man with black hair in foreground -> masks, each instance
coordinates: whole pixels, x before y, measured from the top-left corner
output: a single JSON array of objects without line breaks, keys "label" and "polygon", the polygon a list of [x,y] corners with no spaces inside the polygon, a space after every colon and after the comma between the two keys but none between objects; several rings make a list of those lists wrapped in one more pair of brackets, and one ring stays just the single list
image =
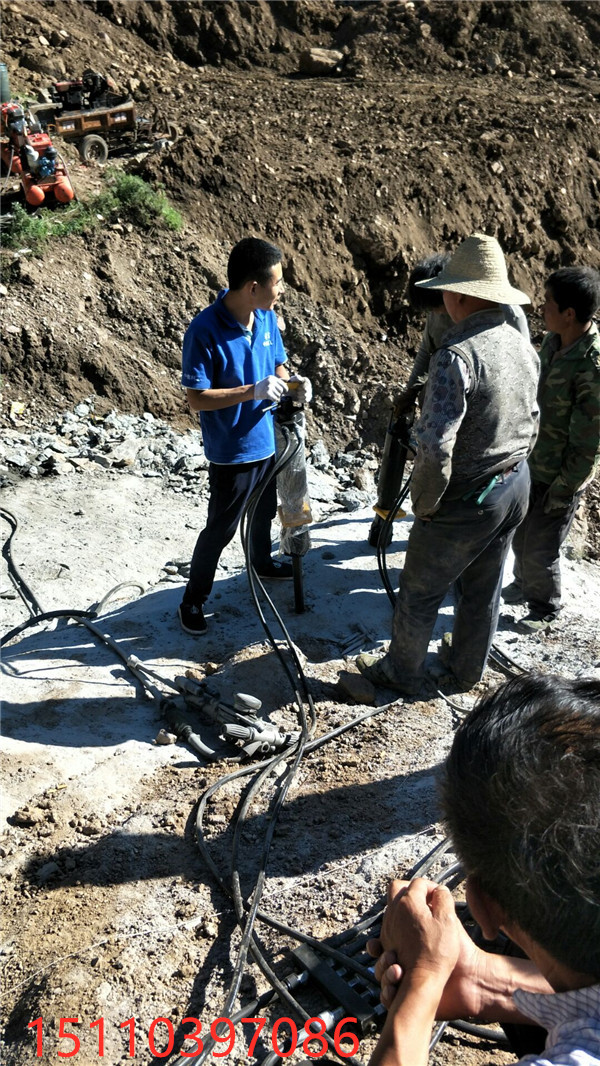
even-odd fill
[{"label": "man with black hair in foreground", "polygon": [[459,922],[449,890],[424,879],[391,882],[380,939],[369,943],[388,1016],[370,1066],[424,1066],[434,1020],[471,1017],[480,1021],[536,1025],[547,1031],[545,1049],[518,1060],[533,1066],[597,1066],[600,1062],[600,681],[589,679],[567,680],[557,676],[529,674],[512,679],[479,703],[458,729],[443,773],[442,799],[446,825],[467,876],[467,902],[486,939],[493,940],[501,930],[528,956],[521,959],[484,952],[475,946]]},{"label": "man with black hair in foreground", "polygon": [[[202,607],[211,591],[220,555],[235,533],[249,497],[272,476],[275,444],[272,408],[288,390],[288,380],[297,382],[296,400],[309,403],[313,392],[308,378],[287,376],[285,352],[273,308],[283,291],[281,252],[275,245],[250,236],[237,243],[230,255],[227,268],[229,288],[221,291],[214,302],[193,319],[183,341],[182,380],[191,410],[199,414],[205,453],[209,461],[210,493],[206,526],[199,536],[193,554],[189,579],[178,613],[183,630],[196,636],[207,630]],[[292,563],[274,561],[271,556],[271,522],[276,513],[276,487],[273,479],[265,488],[255,513],[250,546],[251,560],[261,578],[292,579]]]}]

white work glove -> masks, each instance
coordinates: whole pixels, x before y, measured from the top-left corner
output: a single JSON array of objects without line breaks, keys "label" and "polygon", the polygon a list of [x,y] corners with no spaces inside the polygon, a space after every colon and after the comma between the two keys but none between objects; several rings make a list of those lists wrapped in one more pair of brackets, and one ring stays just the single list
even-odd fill
[{"label": "white work glove", "polygon": [[313,393],[311,381],[307,377],[300,375],[293,375],[288,379],[288,383],[292,397],[297,403],[308,404],[311,402]]},{"label": "white work glove", "polygon": [[264,400],[268,400],[274,403],[279,401],[288,390],[286,382],[280,377],[274,375],[270,375],[255,384],[254,389],[254,399],[258,401]]}]

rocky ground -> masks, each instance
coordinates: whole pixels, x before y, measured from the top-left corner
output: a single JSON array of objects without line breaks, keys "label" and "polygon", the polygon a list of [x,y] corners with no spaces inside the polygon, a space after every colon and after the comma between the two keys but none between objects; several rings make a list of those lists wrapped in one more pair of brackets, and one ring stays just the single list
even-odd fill
[{"label": "rocky ground", "polygon": [[[293,693],[270,648],[249,597],[238,545],[226,555],[205,644],[181,637],[174,619],[183,573],[207,504],[201,440],[183,404],[178,382],[181,337],[189,320],[221,287],[229,247],[243,233],[263,234],[284,249],[287,289],[281,312],[292,365],[311,376],[316,389],[307,434],[316,524],[305,568],[308,612],[296,616],[285,589],[275,591],[316,702],[318,736],[370,709],[365,695],[338,684],[358,648],[376,646],[389,635],[389,609],[366,538],[378,453],[393,394],[407,374],[421,325],[405,303],[405,280],[414,261],[434,248],[451,246],[478,227],[497,235],[506,249],[514,282],[532,294],[531,334],[541,335],[536,309],[548,271],[575,261],[600,266],[599,8],[594,3],[129,3],[7,2],[4,6],[4,54],[14,94],[31,101],[48,82],[93,67],[109,73],[145,114],[159,107],[181,134],[159,152],[119,152],[110,160],[162,185],[185,219],[181,234],[144,233],[120,221],[87,239],[72,237],[34,255],[26,248],[2,252],[5,356],[1,454],[2,503],[20,523],[12,543],[13,558],[45,609],[85,609],[121,582],[140,583],[145,594],[126,587],[102,609],[104,630],[167,678],[195,667],[225,691],[255,691],[280,726],[296,729]],[[35,1033],[26,1024],[43,1016],[44,1062],[54,1059],[61,1016],[80,1018],[81,1063],[98,1061],[98,1018],[105,1017],[106,1061],[128,1061],[125,1020],[137,1018],[138,1060],[151,1061],[147,1037],[153,1018],[168,1017],[181,1047],[186,1014],[209,1021],[221,1012],[239,940],[227,898],[221,894],[193,842],[197,799],[225,768],[200,764],[187,749],[152,744],[164,721],[114,656],[80,627],[61,623],[54,629],[27,631],[5,648],[4,959],[6,974],[4,1060],[16,1066],[33,1061]],[[440,839],[433,780],[459,714],[433,694],[417,703],[395,704],[304,759],[278,824],[262,909],[321,938],[351,926],[380,897],[389,871],[407,870]],[[540,637],[516,638],[513,609],[506,610],[497,639],[519,665],[579,675],[599,668],[597,601],[600,515],[598,485],[590,488],[565,560],[566,608],[559,627]],[[226,877],[238,785],[230,782],[217,793],[207,812],[209,846]],[[257,799],[240,841],[243,891],[255,880],[269,799]],[[505,1051],[452,1034],[431,1056],[438,1063],[509,1062]],[[102,188],[104,170],[80,165],[74,148],[61,145],[81,199]],[[288,939],[261,925],[260,934],[279,974],[289,972]],[[28,615],[5,575],[2,580],[3,634]],[[242,1006],[267,984],[253,964],[242,981]],[[406,522],[392,545],[391,567],[401,566]],[[156,1050],[166,1047],[165,1025],[156,1029]],[[233,1058],[247,1057],[240,1032]]]}]

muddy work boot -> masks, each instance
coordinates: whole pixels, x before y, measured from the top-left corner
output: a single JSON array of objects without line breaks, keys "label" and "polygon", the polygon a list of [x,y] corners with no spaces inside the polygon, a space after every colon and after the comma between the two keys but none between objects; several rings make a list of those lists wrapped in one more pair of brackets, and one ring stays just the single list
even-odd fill
[{"label": "muddy work boot", "polygon": [[437,688],[447,695],[470,691],[478,682],[461,679],[456,676],[451,665],[452,643],[452,632],[445,632],[440,643],[437,661],[432,666],[430,674]]},{"label": "muddy work boot", "polygon": [[475,681],[471,682],[460,680],[450,668],[446,672],[435,677],[435,685],[444,695],[449,696],[456,694],[469,692],[479,683]]},{"label": "muddy work boot", "polygon": [[357,668],[361,674],[377,687],[391,689],[407,696],[416,696],[421,688],[421,683],[410,680],[402,681],[395,679],[391,672],[392,668],[388,655],[380,656],[362,652],[355,661]]},{"label": "muddy work boot", "polygon": [[516,624],[517,629],[524,633],[532,633],[547,632],[558,619],[554,616],[548,616],[542,617],[533,613],[530,613],[519,620]]},{"label": "muddy work boot", "polygon": [[503,602],[510,605],[519,605],[524,603],[525,601],[521,585],[518,582],[514,581],[500,591]]}]

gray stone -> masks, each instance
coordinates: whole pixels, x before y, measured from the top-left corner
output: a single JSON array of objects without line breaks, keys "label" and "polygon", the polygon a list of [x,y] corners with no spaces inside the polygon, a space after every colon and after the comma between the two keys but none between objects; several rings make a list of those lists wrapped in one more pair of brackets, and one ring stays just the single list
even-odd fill
[{"label": "gray stone", "polygon": [[141,446],[139,441],[130,438],[115,446],[108,454],[107,458],[111,460],[114,466],[118,467],[133,466]]},{"label": "gray stone", "polygon": [[358,491],[357,489],[350,488],[336,495],[336,500],[345,510],[350,511],[358,510],[365,506],[368,501],[365,497],[365,494]]},{"label": "gray stone", "polygon": [[395,229],[377,214],[372,217],[361,221],[355,221],[348,225],[346,231],[346,243],[351,252],[355,252],[362,256],[375,267],[384,267],[389,265],[398,253],[400,245],[399,236]]},{"label": "gray stone", "polygon": [[331,461],[329,453],[323,441],[318,439],[312,447],[310,452],[312,463],[317,469],[326,470]]},{"label": "gray stone", "polygon": [[336,50],[315,47],[304,51],[300,54],[299,63],[299,69],[301,73],[312,75],[326,75],[335,73],[340,70],[344,60],[344,54]]},{"label": "gray stone", "polygon": [[492,52],[487,55],[484,60],[485,67],[489,73],[495,72],[502,64],[502,57],[496,52]]},{"label": "gray stone", "polygon": [[27,805],[21,809],[15,812],[12,819],[15,824],[24,827],[32,826],[43,821],[45,816],[42,810],[37,807],[30,809]]}]

